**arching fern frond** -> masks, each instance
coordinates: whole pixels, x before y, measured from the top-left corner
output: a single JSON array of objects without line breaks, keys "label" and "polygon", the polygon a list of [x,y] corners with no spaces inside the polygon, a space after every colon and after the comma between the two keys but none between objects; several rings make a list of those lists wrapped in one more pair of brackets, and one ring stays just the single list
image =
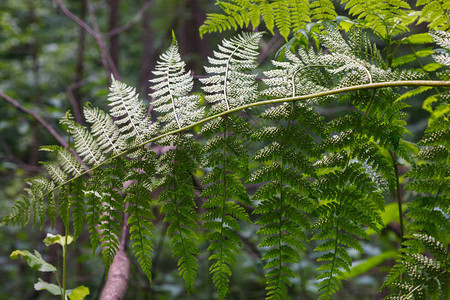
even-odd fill
[{"label": "arching fern frond", "polygon": [[175,136],[170,136],[160,141],[160,145],[167,146],[173,145],[175,148],[168,151],[161,155],[160,159],[161,165],[158,172],[163,176],[157,184],[157,187],[164,189],[159,196],[159,201],[163,204],[161,211],[165,216],[164,221],[170,223],[167,232],[171,237],[171,244],[173,256],[178,258],[178,267],[180,275],[184,278],[189,291],[192,288],[194,280],[197,274],[198,263],[196,257],[199,253],[197,244],[198,236],[195,230],[199,227],[196,209],[195,198],[192,174],[195,172],[197,163],[200,159],[201,149],[197,142],[193,139],[191,135],[179,135]]}]

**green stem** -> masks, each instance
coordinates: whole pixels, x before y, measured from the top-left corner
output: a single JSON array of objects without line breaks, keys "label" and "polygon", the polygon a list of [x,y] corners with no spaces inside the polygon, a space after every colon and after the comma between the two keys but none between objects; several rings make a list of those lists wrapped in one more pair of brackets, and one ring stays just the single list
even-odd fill
[{"label": "green stem", "polygon": [[402,81],[380,82],[370,84],[366,84],[347,87],[306,95],[302,95],[293,97],[283,98],[261,101],[254,103],[243,105],[205,118],[182,128],[169,132],[157,136],[112,156],[101,163],[89,169],[48,191],[43,197],[47,196],[51,193],[72,181],[84,175],[88,174],[94,170],[112,162],[113,160],[148,144],[156,141],[167,136],[176,134],[193,128],[204,123],[232,113],[254,107],[279,103],[286,102],[306,100],[314,98],[327,96],[360,90],[374,89],[390,87],[413,86],[450,87],[450,81],[426,80],[413,80],[409,81]]},{"label": "green stem", "polygon": [[402,202],[400,190],[399,177],[397,159],[395,151],[394,151],[389,150],[392,159],[396,181],[396,191],[394,191],[394,198],[397,197],[398,207],[399,216],[400,230],[400,235],[401,241],[403,244],[404,234],[403,214],[402,209]]},{"label": "green stem", "polygon": [[[66,224],[64,224],[65,228],[65,235],[64,239],[65,239],[63,247],[63,281],[63,286],[61,296],[62,294],[62,300],[66,299],[65,295],[66,291],[66,263],[67,247],[69,231],[69,227],[70,209],[71,205],[70,201],[71,195],[71,185],[72,181],[69,181],[68,186],[68,203],[66,219]],[[70,151],[71,146],[70,141],[71,136],[69,131],[68,136],[68,150]]]}]

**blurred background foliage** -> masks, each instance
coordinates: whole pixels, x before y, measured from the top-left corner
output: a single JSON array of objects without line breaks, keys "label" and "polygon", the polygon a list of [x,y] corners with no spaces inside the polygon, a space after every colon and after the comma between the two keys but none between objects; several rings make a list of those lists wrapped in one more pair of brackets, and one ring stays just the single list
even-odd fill
[{"label": "blurred background foliage", "polygon": [[[100,60],[100,52],[95,40],[66,16],[49,0],[0,0],[0,91],[17,100],[24,107],[35,112],[60,133],[58,121],[69,108],[76,114],[87,100],[98,107],[105,107],[108,88],[108,78]],[[148,81],[157,58],[170,44],[172,29],[178,38],[182,56],[195,75],[202,76],[206,58],[220,39],[232,35],[230,31],[219,34],[207,34],[200,38],[199,29],[206,17],[206,13],[219,10],[211,0],[93,0],[93,5],[98,24],[123,81],[136,87],[143,98],[148,100]],[[53,137],[31,117],[4,101],[0,101],[0,218],[4,216],[26,186],[25,179],[44,171],[38,161],[48,160],[46,153],[39,151],[39,146],[56,143]],[[156,221],[155,250],[153,265],[153,287],[149,286],[148,281],[136,262],[132,262],[127,299],[213,299],[217,297],[208,270],[208,261],[206,255],[207,242],[201,242],[199,274],[190,296],[186,291],[184,283],[177,273],[176,261],[172,257],[161,215]],[[8,257],[16,249],[39,250],[49,262],[58,265],[61,259],[58,247],[45,247],[42,242],[47,232],[64,233],[61,224],[57,223],[53,229],[48,222],[41,229],[30,225],[25,228],[5,227],[0,230],[0,299],[45,299],[48,295],[32,290],[37,274],[25,265]],[[359,264],[334,299],[378,299],[384,295],[377,293],[389,267],[393,265],[396,252],[399,246],[397,216],[395,207],[384,214],[387,227],[380,235],[372,235],[372,240],[364,244],[365,254],[353,253],[353,260]],[[253,228],[242,228],[243,250],[237,260],[236,269],[231,280],[231,293],[228,299],[262,299],[265,295],[263,266],[256,236]],[[105,278],[104,266],[99,255],[92,256],[88,237],[84,233],[69,250],[68,286],[85,285],[92,291],[88,299],[98,299]],[[300,263],[294,267],[297,276],[289,292],[291,299],[316,299],[317,297],[314,244],[310,244]],[[413,98],[410,102],[409,123],[412,138],[418,139],[425,128],[428,115],[422,108],[422,100]],[[262,46],[261,69],[266,66],[286,40],[277,33],[273,37],[266,36]],[[89,24],[91,20],[84,0],[65,0],[64,4],[77,16]],[[414,53],[425,46],[401,44],[397,56]],[[340,114],[344,105],[321,108],[324,115]],[[411,27],[411,33],[427,32],[426,24]],[[406,66],[420,68],[419,61],[415,58]],[[338,14],[346,16],[346,11],[336,3]],[[423,57],[420,63],[426,65],[431,59]],[[379,48],[384,47],[378,39]]]}]

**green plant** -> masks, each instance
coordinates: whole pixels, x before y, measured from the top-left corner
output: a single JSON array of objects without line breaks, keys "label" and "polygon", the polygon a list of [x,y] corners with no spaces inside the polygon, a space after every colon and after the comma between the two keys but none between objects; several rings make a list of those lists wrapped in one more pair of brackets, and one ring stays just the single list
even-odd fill
[{"label": "green plant", "polygon": [[57,244],[61,245],[63,252],[63,259],[64,263],[63,274],[63,285],[59,278],[56,267],[45,261],[39,252],[35,249],[34,254],[26,250],[16,250],[9,255],[13,259],[17,259],[20,257],[27,262],[28,265],[35,270],[42,272],[52,272],[57,281],[57,285],[43,281],[40,277],[34,285],[34,289],[38,291],[42,290],[46,290],[53,295],[60,295],[63,300],[68,298],[71,300],[83,300],[89,293],[89,289],[84,286],[79,286],[71,290],[66,289],[65,285],[66,275],[65,261],[66,259],[66,251],[67,245],[71,244],[73,240],[73,236],[66,236],[47,234],[47,237],[43,240],[46,246]]},{"label": "green plant", "polygon": [[[296,276],[291,267],[300,260],[307,244],[315,245],[321,263],[318,284],[323,298],[329,298],[340,289],[341,281],[352,274],[351,248],[364,252],[361,241],[369,237],[367,229],[377,232],[384,226],[382,215],[386,203],[397,202],[404,254],[392,271],[385,286],[402,287],[411,279],[402,276],[405,270],[415,279],[427,277],[426,288],[422,289],[415,280],[398,297],[420,294],[436,296],[436,286],[441,287],[441,294],[446,295],[448,257],[446,253],[448,228],[448,141],[449,129],[448,89],[433,96],[426,106],[431,113],[428,129],[420,145],[405,141],[408,97],[424,92],[427,87],[449,87],[448,62],[450,36],[441,30],[430,34],[446,51],[434,56],[442,71],[438,73],[405,69],[392,69],[394,50],[383,54],[369,40],[362,29],[352,28],[345,39],[334,23],[324,22],[313,34],[320,45],[300,48],[297,55],[286,48],[284,52],[285,61],[273,61],[275,68],[264,73],[266,87],[259,91],[256,74],[249,72],[256,68],[257,48],[263,33],[245,33],[223,41],[206,67],[207,77],[201,80],[208,106],[198,107],[201,96],[190,93],[193,83],[191,75],[184,70],[175,38],[167,51],[160,57],[152,87],[155,109],[159,114],[159,123],[152,123],[146,114],[146,109],[134,89],[112,78],[109,97],[110,113],[86,105],[85,117],[93,126],[90,130],[74,122],[69,114],[61,121],[72,138],[82,165],[68,148],[44,147],[55,154],[59,163],[45,163],[52,180],[40,176],[29,180],[28,196],[17,202],[2,224],[27,224],[31,211],[42,224],[48,214],[53,221],[58,214],[68,229],[71,219],[75,238],[81,231],[85,215],[93,248],[101,246],[106,265],[110,265],[118,249],[121,225],[128,224],[134,253],[150,281],[153,245],[153,203],[151,193],[155,188],[160,188],[159,204],[167,222],[173,254],[177,259],[180,274],[191,289],[197,273],[198,246],[195,242],[200,232],[207,232],[211,263],[210,272],[220,298],[226,298],[236,254],[240,252],[240,231],[243,226],[257,225],[266,273],[267,299],[282,299],[287,295],[291,277]],[[404,234],[404,219],[400,180],[411,180],[408,186],[412,191],[434,195],[415,198],[408,203],[408,225]],[[336,116],[323,117],[318,109],[333,102],[344,104],[350,108]],[[251,124],[245,117],[262,105],[267,106],[258,116],[261,126]],[[205,172],[199,198],[195,192],[195,174],[201,167]],[[202,125],[199,136],[207,138],[202,146],[186,131]],[[158,157],[148,145],[152,143],[172,148]],[[250,172],[248,143],[257,146],[251,162],[256,162],[256,170]],[[394,30],[379,33],[391,48]],[[244,186],[248,182],[258,184],[257,192],[249,194]],[[412,166],[410,173],[400,178],[399,165]],[[422,89],[401,94],[401,86],[418,86]],[[425,245],[440,263],[424,257]],[[442,80],[417,80],[436,75]],[[198,198],[204,199],[200,209],[195,209]]]}]

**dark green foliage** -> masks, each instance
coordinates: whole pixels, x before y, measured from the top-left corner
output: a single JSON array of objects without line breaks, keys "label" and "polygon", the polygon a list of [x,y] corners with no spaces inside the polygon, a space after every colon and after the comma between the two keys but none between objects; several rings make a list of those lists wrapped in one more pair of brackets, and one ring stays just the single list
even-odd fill
[{"label": "dark green foliage", "polygon": [[145,148],[142,155],[139,159],[130,161],[126,163],[126,169],[129,170],[124,183],[126,187],[124,191],[127,195],[124,201],[125,213],[129,213],[127,224],[129,226],[130,240],[134,253],[142,269],[151,283],[152,282],[151,271],[153,248],[153,234],[154,226],[151,220],[155,219],[151,209],[152,198],[151,200],[152,183],[151,179],[154,175],[156,171],[156,161],[154,152],[149,148]]},{"label": "dark green foliage", "polygon": [[308,240],[305,230],[310,231],[311,227],[307,213],[311,212],[315,205],[315,196],[308,178],[316,176],[310,157],[314,155],[314,140],[305,129],[309,129],[313,132],[320,135],[320,125],[321,118],[312,110],[300,102],[282,103],[278,107],[268,109],[262,114],[263,118],[270,120],[279,120],[279,125],[272,127],[266,127],[256,132],[253,136],[255,140],[268,143],[264,148],[258,150],[253,159],[257,161],[270,163],[258,170],[250,178],[251,183],[264,183],[251,198],[259,203],[253,213],[260,216],[256,224],[261,226],[257,233],[264,237],[259,247],[268,248],[262,259],[266,261],[267,299],[284,299],[287,291],[286,285],[290,285],[289,277],[295,277],[293,271],[289,268],[289,264],[298,262],[300,258],[299,252],[305,249],[303,242]]},{"label": "dark green foliage", "polygon": [[198,265],[196,257],[199,253],[196,242],[198,238],[196,231],[199,227],[196,209],[194,187],[193,174],[196,170],[197,162],[200,158],[201,149],[198,143],[192,139],[190,135],[179,135],[175,136],[170,136],[160,141],[160,145],[176,147],[162,154],[160,158],[160,173],[164,175],[156,186],[163,189],[158,200],[164,204],[160,212],[166,215],[164,221],[170,224],[166,232],[171,236],[171,244],[173,256],[178,258],[178,266],[179,272],[187,284],[188,289],[191,289],[193,282],[197,275],[197,271]]},{"label": "dark green foliage", "polygon": [[204,127],[202,133],[208,136],[215,134],[207,143],[203,149],[205,157],[203,165],[210,170],[201,183],[206,186],[202,192],[201,196],[207,199],[202,208],[206,210],[202,217],[204,221],[203,227],[209,231],[208,239],[211,243],[207,250],[212,252],[209,258],[212,262],[210,269],[213,281],[218,291],[219,296],[222,300],[228,292],[229,281],[235,261],[235,255],[239,252],[240,240],[238,233],[240,229],[239,221],[251,222],[248,214],[242,205],[251,205],[243,184],[240,178],[246,178],[248,173],[248,156],[247,151],[242,142],[242,137],[249,137],[249,129],[245,120],[233,115],[217,119]]}]

